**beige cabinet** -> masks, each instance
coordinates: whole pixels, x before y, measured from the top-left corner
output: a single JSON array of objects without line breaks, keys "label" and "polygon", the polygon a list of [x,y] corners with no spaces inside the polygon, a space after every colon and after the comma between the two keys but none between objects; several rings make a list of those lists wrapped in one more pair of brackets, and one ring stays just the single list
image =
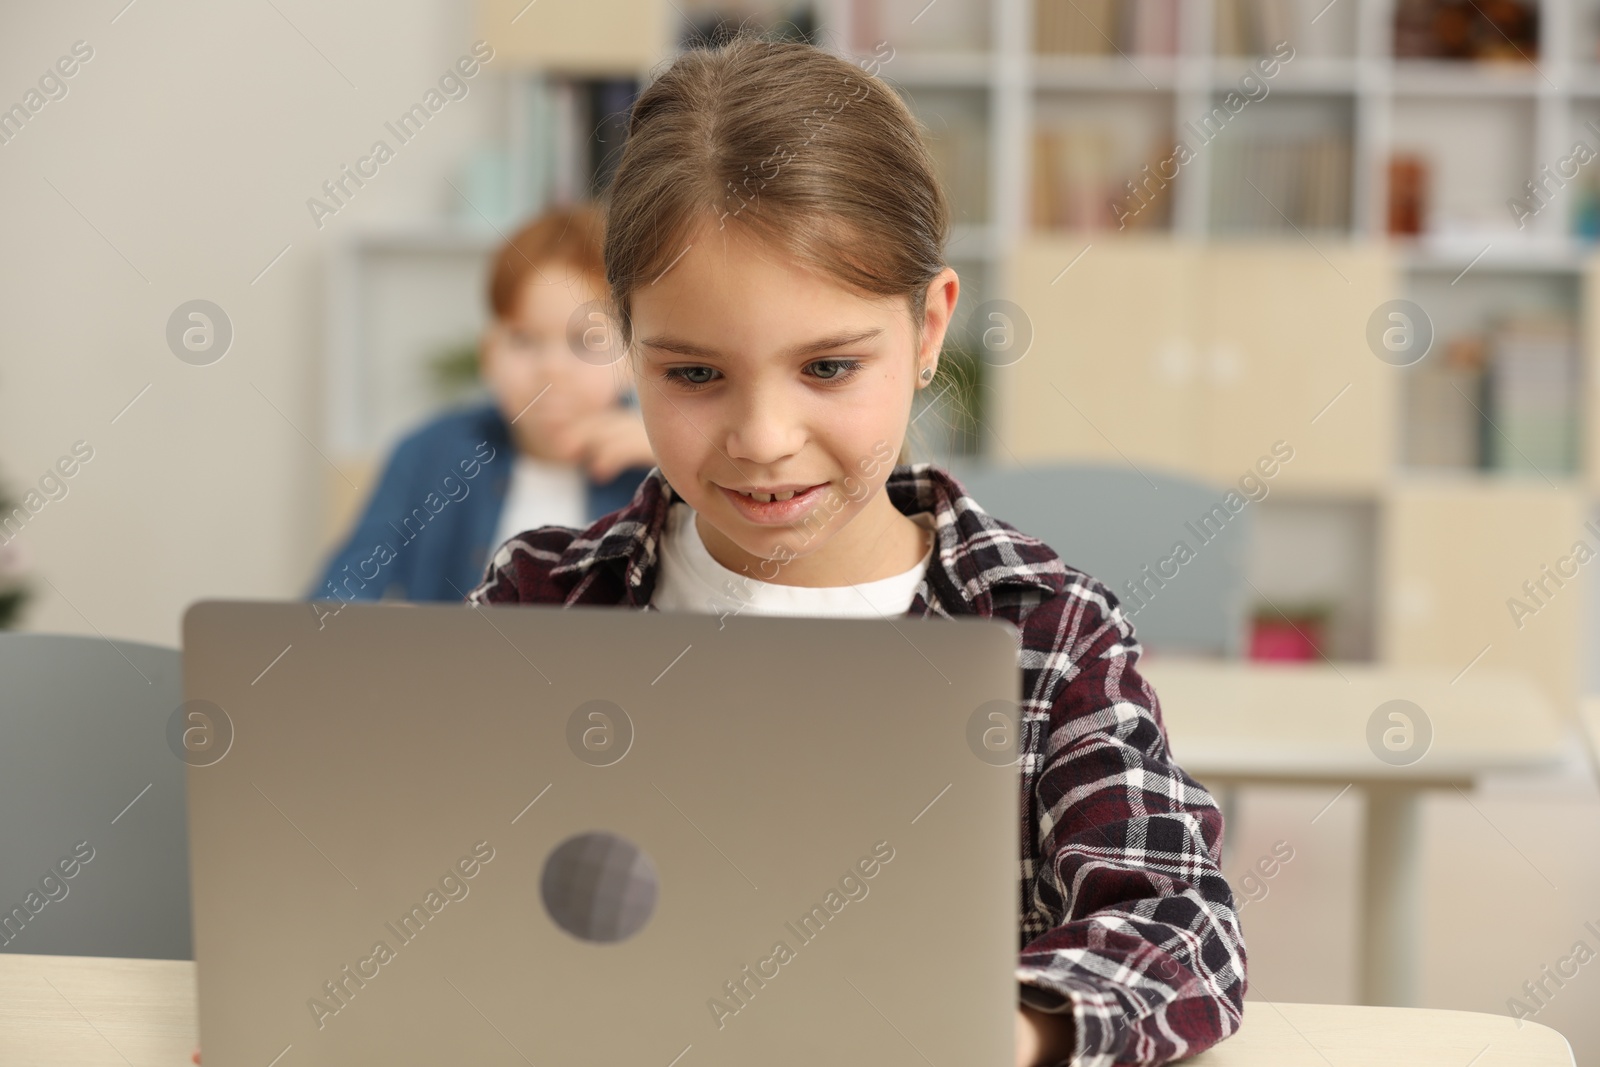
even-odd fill
[{"label": "beige cabinet", "polygon": [[1011,266],[1012,292],[1033,328],[1032,346],[1018,362],[986,368],[1002,416],[996,427],[1004,447],[996,450],[995,461],[1034,462],[1049,459],[1092,459],[1187,471],[1199,432],[1197,353],[1194,342],[1200,250],[1192,244],[1159,238],[1096,242],[1075,264],[1084,242],[1072,239],[1034,238],[1023,241]]},{"label": "beige cabinet", "polygon": [[631,75],[646,71],[670,54],[672,42],[668,18],[675,15],[671,6],[652,0],[584,0],[580,3],[520,0],[476,0],[476,32],[495,49],[495,62],[535,67],[555,73],[586,76]]},{"label": "beige cabinet", "polygon": [[1164,238],[1101,237],[1065,274],[1060,272],[1084,247],[1080,240],[1039,235],[1022,241],[1011,266],[1012,291],[1034,326],[1033,346],[1023,360],[991,371],[1002,421],[1000,460],[1091,459],[1165,469],[1232,484],[1280,439],[1295,447],[1295,458],[1283,467],[1278,484],[1306,490],[1374,491],[1383,483],[1393,459],[1398,371],[1376,358],[1366,344],[1366,322],[1378,305],[1394,297],[1398,283],[1390,253],[1380,245],[1331,243],[1320,251],[1302,243],[1195,244]]},{"label": "beige cabinet", "polygon": [[[1573,717],[1581,684],[1581,624],[1595,570],[1600,569],[1600,535],[1586,527],[1585,493],[1576,483],[1552,487],[1537,479],[1418,477],[1399,480],[1384,493],[1379,532],[1379,659],[1391,665],[1431,665],[1466,671],[1462,685],[1473,676],[1468,664],[1520,670],[1542,687],[1564,716]],[[1586,564],[1577,557],[1595,554]],[[1588,552],[1573,552],[1581,542]]]},{"label": "beige cabinet", "polygon": [[1196,335],[1205,354],[1200,433],[1196,448],[1200,474],[1233,483],[1280,439],[1294,448],[1294,457],[1275,479],[1276,486],[1310,490],[1370,491],[1385,482],[1394,460],[1399,369],[1375,357],[1366,340],[1367,322],[1380,305],[1396,296],[1398,284],[1389,252],[1377,246],[1328,243],[1318,249],[1298,240],[1291,243],[1212,244],[1202,258]]}]

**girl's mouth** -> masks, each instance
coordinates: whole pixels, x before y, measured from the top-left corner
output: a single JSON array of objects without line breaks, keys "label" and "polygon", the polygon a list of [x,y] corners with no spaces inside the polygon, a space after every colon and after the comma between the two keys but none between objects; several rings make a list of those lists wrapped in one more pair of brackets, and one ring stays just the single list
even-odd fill
[{"label": "girl's mouth", "polygon": [[766,525],[779,525],[791,522],[817,505],[823,492],[829,483],[824,482],[794,493],[786,499],[773,498],[760,501],[751,495],[722,486],[718,487],[742,515],[754,523]]}]

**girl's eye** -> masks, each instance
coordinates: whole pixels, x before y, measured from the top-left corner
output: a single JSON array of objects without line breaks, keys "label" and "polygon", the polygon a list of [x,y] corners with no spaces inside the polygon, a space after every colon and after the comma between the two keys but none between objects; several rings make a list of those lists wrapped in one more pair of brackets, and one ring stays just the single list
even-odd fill
[{"label": "girl's eye", "polygon": [[709,384],[710,379],[693,377],[701,372],[712,374],[716,373],[713,368],[702,366],[689,366],[668,368],[664,373],[664,377],[692,390]]},{"label": "girl's eye", "polygon": [[[814,371],[820,368],[822,372],[814,374],[819,380],[829,382],[842,382],[853,378],[863,365],[860,359],[835,358],[816,361],[808,365]],[[691,391],[708,386],[718,372],[713,368],[702,366],[669,367],[664,373],[664,377],[679,384],[681,388]]]},{"label": "girl's eye", "polygon": [[825,367],[833,368],[832,373],[818,375],[822,380],[838,382],[847,380],[855,375],[861,366],[861,360],[840,358],[823,360],[810,364],[812,368]]}]

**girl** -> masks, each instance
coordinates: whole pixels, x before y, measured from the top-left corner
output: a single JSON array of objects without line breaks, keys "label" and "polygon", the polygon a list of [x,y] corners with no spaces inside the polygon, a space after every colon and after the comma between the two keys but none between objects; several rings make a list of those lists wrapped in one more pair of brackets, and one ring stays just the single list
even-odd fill
[{"label": "girl", "polygon": [[603,293],[602,217],[591,204],[556,207],[521,228],[496,252],[487,292],[491,320],[479,344],[479,372],[491,395],[490,401],[443,414],[410,433],[396,448],[358,523],[329,560],[311,598],[372,601],[391,594],[413,601],[459,601],[481,576],[492,549],[520,530],[547,524],[585,525],[627,503],[654,461],[637,412],[631,409],[627,366],[570,358],[588,310]]},{"label": "girl", "polygon": [[1218,867],[1222,820],[1212,797],[1171,760],[1155,694],[1135,670],[1141,649],[1114,593],[1037,541],[985,513],[950,474],[927,463],[907,464],[904,447],[914,392],[933,383],[960,282],[942,258],[949,225],[947,202],[914,118],[889,85],[815,46],[739,37],[720,48],[683,54],[634,103],[625,150],[608,193],[605,262],[620,350],[633,362],[642,416],[657,462],[626,507],[581,530],[550,525],[523,532],[498,549],[471,603],[605,604],[664,610],[872,616],[981,614],[1009,619],[1022,633],[1022,801],[1017,1064],[1159,1063],[1195,1054],[1235,1031],[1241,1019],[1246,957],[1231,892]]}]

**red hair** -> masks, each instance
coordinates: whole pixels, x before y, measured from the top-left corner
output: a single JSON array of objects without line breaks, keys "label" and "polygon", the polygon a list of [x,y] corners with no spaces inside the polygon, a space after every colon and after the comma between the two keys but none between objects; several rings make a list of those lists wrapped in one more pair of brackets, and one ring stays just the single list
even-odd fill
[{"label": "red hair", "polygon": [[552,208],[526,224],[508,239],[495,254],[488,283],[487,300],[492,315],[503,320],[513,317],[529,276],[542,277],[545,268],[563,264],[588,277],[599,292],[605,291],[604,238],[604,217],[594,204],[583,202]]}]

